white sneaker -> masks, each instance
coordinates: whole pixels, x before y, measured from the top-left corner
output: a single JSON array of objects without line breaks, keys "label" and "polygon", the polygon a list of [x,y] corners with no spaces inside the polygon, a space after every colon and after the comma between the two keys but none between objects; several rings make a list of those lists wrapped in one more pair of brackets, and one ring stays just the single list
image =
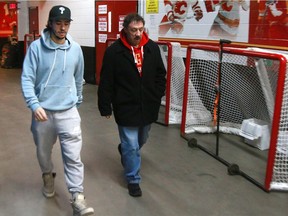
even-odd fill
[{"label": "white sneaker", "polygon": [[87,207],[87,206],[84,195],[81,193],[77,193],[73,195],[73,199],[71,203],[73,210],[73,216],[86,216],[94,214],[94,209],[91,207]]}]

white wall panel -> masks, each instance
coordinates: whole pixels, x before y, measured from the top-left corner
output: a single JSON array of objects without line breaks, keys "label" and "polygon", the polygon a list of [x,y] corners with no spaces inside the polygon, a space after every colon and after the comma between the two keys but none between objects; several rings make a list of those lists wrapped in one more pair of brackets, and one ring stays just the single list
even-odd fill
[{"label": "white wall panel", "polygon": [[74,40],[78,42],[82,46],[95,47],[95,4],[94,0],[74,0],[54,1],[50,0],[34,1],[27,1],[21,0],[19,5],[20,9],[18,14],[18,18],[19,28],[18,27],[20,41],[24,36],[29,30],[29,19],[28,8],[30,7],[37,6],[39,10],[39,28],[40,32],[44,29],[47,23],[49,12],[51,8],[55,5],[64,5],[70,8],[73,21],[72,20],[70,30],[69,32],[72,36]]}]

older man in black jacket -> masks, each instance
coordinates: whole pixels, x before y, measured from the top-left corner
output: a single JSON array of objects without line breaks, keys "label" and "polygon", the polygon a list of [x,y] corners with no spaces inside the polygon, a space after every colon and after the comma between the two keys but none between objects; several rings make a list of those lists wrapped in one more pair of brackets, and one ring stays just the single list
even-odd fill
[{"label": "older man in black jacket", "polygon": [[126,16],[123,24],[123,28],[120,34],[120,38],[113,43],[105,52],[100,77],[100,81],[98,91],[98,104],[101,115],[109,119],[112,114],[112,109],[117,124],[121,143],[119,144],[118,149],[121,155],[121,161],[124,168],[125,177],[127,181],[129,194],[134,197],[141,196],[142,192],[139,184],[141,180],[140,171],[141,162],[140,149],[147,140],[151,124],[157,120],[162,96],[164,96],[166,83],[166,71],[162,61],[158,45],[150,39],[144,31],[145,20],[139,15],[135,13]]}]

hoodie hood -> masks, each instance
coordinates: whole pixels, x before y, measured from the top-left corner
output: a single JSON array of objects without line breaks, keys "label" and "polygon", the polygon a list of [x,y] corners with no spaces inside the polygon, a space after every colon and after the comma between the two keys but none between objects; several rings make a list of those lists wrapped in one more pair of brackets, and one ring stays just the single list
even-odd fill
[{"label": "hoodie hood", "polygon": [[51,38],[50,34],[51,34],[49,30],[47,28],[43,30],[41,36],[41,43],[44,44],[42,45],[48,49],[53,50],[54,50],[54,58],[53,63],[50,70],[48,78],[46,82],[45,87],[46,87],[49,81],[55,66],[57,55],[58,50],[64,50],[64,59],[62,71],[64,74],[65,68],[66,70],[67,50],[71,47],[72,43],[72,37],[68,34],[66,35],[66,39],[64,44],[58,44],[54,42]]},{"label": "hoodie hood", "polygon": [[41,42],[46,48],[54,50],[59,49],[65,50],[71,47],[72,42],[72,38],[68,33],[66,36],[66,40],[64,44],[57,44],[52,41],[50,36],[50,32],[47,28],[43,30],[41,36]]},{"label": "hoodie hood", "polygon": [[144,56],[144,48],[143,48],[145,44],[147,44],[149,40],[148,36],[146,32],[143,32],[141,40],[138,46],[136,47],[131,46],[128,41],[127,38],[126,33],[125,35],[124,29],[122,29],[120,35],[120,39],[124,45],[125,46],[132,52],[135,64],[139,73],[140,77],[142,77],[142,67]]},{"label": "hoodie hood", "polygon": [[[130,50],[132,50],[132,46],[130,45],[128,41],[125,33],[124,28],[123,28],[120,33],[120,38],[123,44]],[[145,32],[143,32],[141,41],[140,42],[138,47],[141,47],[145,45],[149,40],[148,34]]]}]

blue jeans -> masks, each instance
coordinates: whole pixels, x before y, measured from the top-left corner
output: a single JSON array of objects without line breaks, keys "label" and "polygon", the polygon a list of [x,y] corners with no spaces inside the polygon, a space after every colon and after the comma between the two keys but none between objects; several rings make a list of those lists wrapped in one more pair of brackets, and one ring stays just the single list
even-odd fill
[{"label": "blue jeans", "polygon": [[121,142],[122,158],[124,169],[124,171],[125,177],[128,183],[140,183],[141,179],[141,177],[139,173],[140,172],[141,162],[141,158],[140,151],[141,147],[145,144],[148,138],[148,134],[150,130],[151,126],[150,124],[142,127],[126,127],[118,125],[119,134]]}]

